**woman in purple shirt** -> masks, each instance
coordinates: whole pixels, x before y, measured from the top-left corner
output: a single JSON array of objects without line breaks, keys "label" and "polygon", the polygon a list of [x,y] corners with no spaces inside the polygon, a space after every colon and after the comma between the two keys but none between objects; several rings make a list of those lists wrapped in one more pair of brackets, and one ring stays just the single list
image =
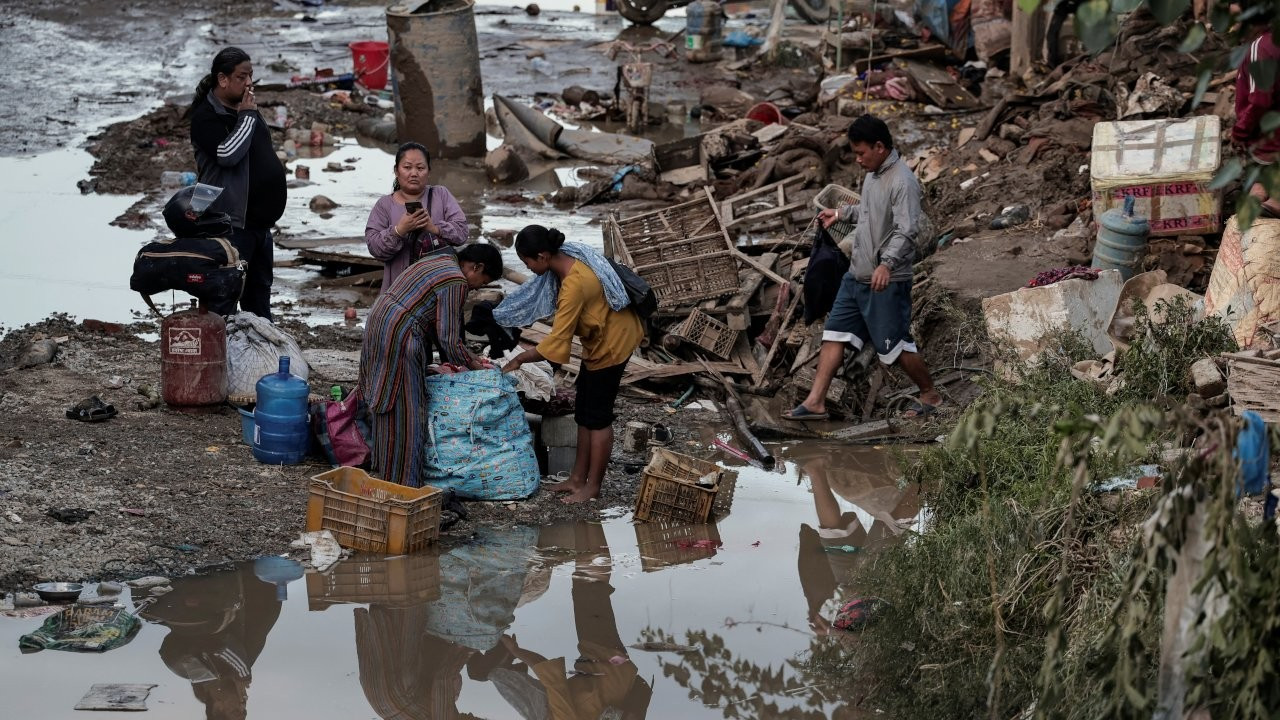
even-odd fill
[{"label": "woman in purple shirt", "polygon": [[[395,157],[393,192],[379,199],[371,211],[366,227],[366,242],[372,256],[384,262],[383,289],[387,288],[403,270],[423,256],[450,246],[463,246],[468,240],[468,228],[466,218],[455,197],[443,186],[427,185],[430,172],[429,151],[421,144],[410,142],[400,146]],[[406,203],[419,203],[421,208],[412,213],[406,213]]]}]

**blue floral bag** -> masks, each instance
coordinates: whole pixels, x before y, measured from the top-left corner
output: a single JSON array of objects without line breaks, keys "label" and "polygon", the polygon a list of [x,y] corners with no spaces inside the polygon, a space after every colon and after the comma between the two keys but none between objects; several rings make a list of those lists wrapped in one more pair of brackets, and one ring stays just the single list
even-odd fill
[{"label": "blue floral bag", "polygon": [[539,479],[539,470],[533,447],[533,439],[512,379],[496,368],[445,375],[437,375],[426,378],[428,445],[425,449],[423,475],[425,483],[444,489],[452,489],[460,498],[482,500],[524,499],[536,490]]}]

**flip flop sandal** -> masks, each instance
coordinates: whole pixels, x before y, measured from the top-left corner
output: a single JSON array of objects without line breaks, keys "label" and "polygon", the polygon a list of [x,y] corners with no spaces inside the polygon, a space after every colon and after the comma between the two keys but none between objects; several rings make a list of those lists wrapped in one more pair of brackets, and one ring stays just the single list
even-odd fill
[{"label": "flip flop sandal", "polygon": [[66,410],[66,418],[86,422],[99,422],[114,418],[118,413],[114,406],[103,402],[99,396],[95,395],[80,402]]},{"label": "flip flop sandal", "polygon": [[[930,416],[937,411],[939,406],[926,404],[916,400],[904,411],[902,417],[906,419],[918,419]],[[906,412],[914,412],[914,415],[906,415]]]},{"label": "flip flop sandal", "polygon": [[829,414],[824,412],[822,413],[816,413],[809,410],[801,404],[797,406],[790,411],[782,415],[783,419],[800,422],[815,421],[821,421],[829,419]]}]

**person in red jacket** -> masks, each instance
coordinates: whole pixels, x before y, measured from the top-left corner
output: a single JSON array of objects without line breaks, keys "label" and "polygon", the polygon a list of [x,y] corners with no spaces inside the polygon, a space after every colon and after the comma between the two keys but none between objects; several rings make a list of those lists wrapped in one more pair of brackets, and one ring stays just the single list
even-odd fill
[{"label": "person in red jacket", "polygon": [[[1274,71],[1280,64],[1280,51],[1268,26],[1271,19],[1263,17],[1259,24],[1265,30],[1258,34],[1248,43],[1244,57],[1238,70],[1235,101],[1236,119],[1231,132],[1232,142],[1240,147],[1256,162],[1269,165],[1275,163],[1280,155],[1280,131],[1274,128],[1265,132],[1261,122],[1268,113],[1280,111],[1280,74]],[[1255,183],[1248,191],[1262,203],[1264,216],[1280,217],[1280,199],[1270,198],[1263,184]],[[1271,76],[1268,84],[1262,84],[1251,70],[1257,65],[1261,71],[1262,63],[1270,63],[1273,71],[1257,73]]]}]

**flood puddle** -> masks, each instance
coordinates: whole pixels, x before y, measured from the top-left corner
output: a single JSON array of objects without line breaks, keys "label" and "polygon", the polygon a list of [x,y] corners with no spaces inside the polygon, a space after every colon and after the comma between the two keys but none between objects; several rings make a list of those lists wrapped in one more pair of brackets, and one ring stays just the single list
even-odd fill
[{"label": "flood puddle", "polygon": [[[602,522],[480,530],[468,541],[433,554],[346,559],[322,575],[272,558],[176,582],[174,591],[141,612],[147,622],[132,643],[101,656],[50,651],[20,655],[16,638],[40,624],[37,618],[0,618],[0,692],[15,717],[71,718],[76,700],[95,683],[153,683],[149,718],[307,717],[312,718],[602,718],[830,717],[850,710],[829,679],[808,677],[799,666],[813,646],[824,641],[838,599],[869,592],[845,585],[849,570],[881,546],[904,537],[918,514],[914,492],[898,489],[892,461],[884,450],[802,444],[778,450],[787,459],[779,473],[742,466],[729,512],[713,524],[676,527],[632,523],[629,514]],[[689,646],[693,651],[652,651],[631,647],[648,642]]]}]

